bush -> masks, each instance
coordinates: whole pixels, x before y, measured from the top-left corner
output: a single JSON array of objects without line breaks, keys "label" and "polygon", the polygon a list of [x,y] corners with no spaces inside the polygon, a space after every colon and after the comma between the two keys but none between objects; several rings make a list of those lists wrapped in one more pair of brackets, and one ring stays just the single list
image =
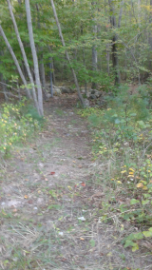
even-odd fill
[{"label": "bush", "polygon": [[126,236],[124,240],[125,247],[131,246],[133,251],[137,250],[140,245],[140,240],[148,237],[152,237],[152,212],[151,208],[152,202],[152,133],[151,129],[152,117],[152,113],[149,106],[150,102],[147,89],[143,86],[139,88],[136,94],[130,95],[127,87],[123,86],[114,97],[107,97],[107,109],[91,108],[87,108],[87,110],[79,110],[79,114],[84,117],[88,117],[89,122],[93,129],[93,158],[101,160],[105,165],[108,161],[108,177],[105,172],[106,185],[113,189],[114,199],[112,204],[104,202],[102,212],[102,220],[110,220],[110,216],[119,214],[118,216],[121,222],[125,221],[129,222],[131,226],[139,228],[139,232],[134,232],[129,235],[125,232]]},{"label": "bush", "polygon": [[[9,153],[17,143],[26,141],[28,137],[30,137],[34,135],[36,131],[40,129],[41,125],[43,119],[38,118],[35,109],[30,106],[31,111],[29,110],[27,104],[25,105],[26,100],[24,100],[14,105],[14,104],[9,103],[11,104],[3,104],[2,107],[0,114],[0,151],[1,155],[5,155]],[[22,113],[26,111],[25,115]]]}]

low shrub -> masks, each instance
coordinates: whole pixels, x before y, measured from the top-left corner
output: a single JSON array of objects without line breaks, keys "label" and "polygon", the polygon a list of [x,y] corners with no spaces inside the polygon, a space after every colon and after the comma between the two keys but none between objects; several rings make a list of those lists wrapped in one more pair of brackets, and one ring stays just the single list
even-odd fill
[{"label": "low shrub", "polygon": [[[3,156],[11,152],[11,151],[17,143],[22,142],[22,143],[26,141],[29,137],[33,136],[42,126],[43,119],[38,116],[35,109],[28,105],[26,100],[25,99],[16,104],[9,103],[5,104],[3,104],[1,109],[0,112],[0,152],[1,156]],[[30,110],[27,109],[30,108]]]},{"label": "low shrub", "polygon": [[[125,231],[125,237],[123,240],[125,247],[131,246],[133,251],[139,250],[140,240],[152,237],[152,153],[152,133],[151,129],[152,119],[152,112],[149,105],[150,104],[146,88],[140,87],[135,95],[130,95],[127,87],[125,86],[118,90],[117,96],[109,97],[107,95],[107,109],[92,108],[88,108],[85,110],[79,110],[78,113],[83,117],[87,117],[91,127],[93,127],[93,148],[92,153],[94,159],[98,159],[101,163],[108,164],[108,173],[102,173],[102,183],[106,177],[106,186],[113,190],[113,199],[102,204],[102,211],[100,209],[100,214],[102,213],[102,221],[111,220],[110,216],[117,216],[121,223],[123,222],[127,222],[137,230],[130,234]],[[99,181],[99,173],[98,178],[98,183]],[[121,230],[123,230],[123,225]]]}]

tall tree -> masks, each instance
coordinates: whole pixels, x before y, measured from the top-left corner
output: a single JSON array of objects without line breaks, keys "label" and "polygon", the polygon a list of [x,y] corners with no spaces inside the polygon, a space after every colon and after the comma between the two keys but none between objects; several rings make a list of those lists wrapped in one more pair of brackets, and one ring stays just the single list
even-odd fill
[{"label": "tall tree", "polygon": [[22,71],[18,61],[14,52],[5,34],[1,25],[0,26],[0,32],[2,36],[9,51],[13,59],[19,74],[22,80],[23,84],[25,87],[26,93],[29,99],[30,98],[31,100],[31,94],[28,88],[28,84]]},{"label": "tall tree", "polygon": [[7,0],[9,11],[11,16],[15,31],[18,42],[21,50],[24,62],[26,69],[30,82],[32,90],[32,94],[35,105],[39,113],[40,113],[40,112],[37,100],[36,92],[35,90],[33,78],[31,73],[27,58],[23,44],[21,39],[20,36],[17,25],[14,14],[13,15],[12,7],[10,1],[11,0]]},{"label": "tall tree", "polygon": [[38,96],[38,100],[39,112],[42,117],[44,113],[43,110],[43,97],[41,85],[40,79],[39,68],[37,54],[34,40],[33,31],[31,15],[31,12],[29,0],[25,0],[26,14],[27,19],[27,23],[29,35],[30,45],[32,53],[33,62],[34,66],[35,79],[37,88]]},{"label": "tall tree", "polygon": [[[80,90],[79,84],[77,78],[75,71],[71,65],[71,62],[69,54],[66,49],[65,51],[66,57],[70,65],[72,72],[74,80],[77,90],[78,95],[80,100],[82,104],[82,106],[84,106],[85,108],[85,103],[81,93]],[[61,38],[61,41],[64,48],[66,47],[61,28],[58,18],[56,11],[55,4],[54,6],[54,1],[52,0],[50,0],[51,2],[52,7],[54,15],[58,29],[60,38]]]}]

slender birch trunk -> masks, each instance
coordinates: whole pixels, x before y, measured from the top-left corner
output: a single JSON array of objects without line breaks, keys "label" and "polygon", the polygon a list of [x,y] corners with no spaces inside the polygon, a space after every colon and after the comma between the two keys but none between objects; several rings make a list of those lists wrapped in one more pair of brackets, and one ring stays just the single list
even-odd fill
[{"label": "slender birch trunk", "polygon": [[32,53],[34,67],[35,79],[37,87],[38,96],[38,100],[39,112],[42,117],[43,115],[43,97],[41,85],[39,71],[38,60],[36,50],[34,39],[33,32],[32,22],[31,15],[30,5],[29,0],[25,0],[26,13],[27,19],[27,23],[29,35],[30,45]]},{"label": "slender birch trunk", "polygon": [[[44,63],[43,58],[43,49],[40,45],[40,47],[37,46],[38,52],[40,52],[40,66],[39,64],[40,72],[40,76],[42,87],[44,98],[46,101],[47,97],[46,86],[45,71]],[[39,6],[36,2],[37,18],[37,23],[38,29],[41,29],[40,16]]]},{"label": "slender birch trunk", "polygon": [[1,25],[0,26],[0,32],[2,36],[9,51],[13,59],[19,74],[22,80],[24,87],[25,85],[25,90],[28,98],[31,99],[31,94],[28,88],[28,84],[21,69],[18,61],[12,48],[5,34]]},{"label": "slender birch trunk", "polygon": [[[61,40],[63,47],[65,47],[65,43],[62,32],[60,24],[58,18],[56,11],[55,4],[54,6],[54,1],[52,0],[50,0],[52,7],[54,15],[58,29],[60,38],[61,38]],[[85,107],[85,103],[83,98],[81,94],[79,85],[75,71],[72,67],[71,68],[71,69],[73,76],[74,80],[77,90],[78,95],[83,107]],[[71,62],[70,57],[67,51],[65,51],[66,57],[70,65],[71,66]]]},{"label": "slender birch trunk", "polygon": [[11,16],[15,31],[18,42],[20,47],[24,62],[25,66],[30,82],[32,89],[32,94],[34,103],[39,113],[39,108],[37,100],[36,92],[35,90],[33,78],[31,73],[27,58],[23,44],[21,39],[20,36],[17,25],[12,9],[12,7],[10,1],[11,0],[7,0],[9,11]]}]

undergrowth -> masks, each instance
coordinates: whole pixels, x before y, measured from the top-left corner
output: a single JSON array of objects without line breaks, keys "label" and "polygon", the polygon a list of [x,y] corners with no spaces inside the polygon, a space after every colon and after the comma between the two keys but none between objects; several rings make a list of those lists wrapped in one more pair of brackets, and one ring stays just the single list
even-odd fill
[{"label": "undergrowth", "polygon": [[8,103],[3,104],[1,109],[0,112],[0,153],[1,157],[10,154],[16,144],[26,142],[27,139],[33,137],[36,133],[42,126],[44,119],[37,114],[36,110],[32,106],[27,103],[26,99],[23,99],[23,100],[16,104]]},{"label": "undergrowth", "polygon": [[[120,231],[124,232],[122,240],[125,247],[132,247],[132,251],[136,251],[144,243],[144,247],[151,249],[152,245],[147,242],[146,237],[148,241],[152,241],[152,132],[151,128],[152,122],[152,112],[150,106],[150,94],[145,86],[140,87],[135,95],[130,95],[127,86],[123,86],[114,97],[106,97],[107,104],[105,108],[88,108],[84,110],[79,110],[78,113],[83,117],[87,117],[92,128],[93,132],[93,158],[103,163],[107,164],[108,177],[106,177],[106,185],[112,193],[112,197],[105,202],[102,203],[102,210],[100,210],[101,218],[100,216],[101,222],[110,222],[114,220],[121,224]],[[104,174],[107,175],[106,172],[101,172],[102,176],[98,175],[98,184],[100,177],[104,182]],[[130,230],[126,229],[126,223],[128,228],[134,228]]]}]

